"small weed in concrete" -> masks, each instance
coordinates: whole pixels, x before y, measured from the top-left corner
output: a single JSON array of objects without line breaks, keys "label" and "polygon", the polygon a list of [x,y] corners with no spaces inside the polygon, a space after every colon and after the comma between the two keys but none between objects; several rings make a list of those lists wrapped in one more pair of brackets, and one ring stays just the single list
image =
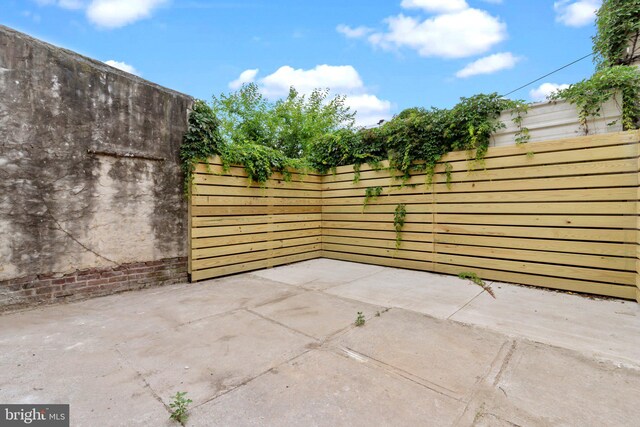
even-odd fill
[{"label": "small weed in concrete", "polygon": [[485,291],[495,299],[496,297],[494,292],[492,288],[481,279],[476,273],[470,272],[462,272],[458,275],[460,279],[464,279],[468,280],[477,285],[482,287]]},{"label": "small weed in concrete", "polygon": [[365,317],[362,312],[357,312],[357,317],[355,322],[355,326],[359,327],[364,325],[366,321]]},{"label": "small weed in concrete", "polygon": [[174,399],[172,403],[169,404],[171,411],[170,419],[172,419],[183,425],[186,421],[188,417],[187,413],[189,404],[193,401],[184,397],[188,392],[177,392],[175,396],[171,397]]}]

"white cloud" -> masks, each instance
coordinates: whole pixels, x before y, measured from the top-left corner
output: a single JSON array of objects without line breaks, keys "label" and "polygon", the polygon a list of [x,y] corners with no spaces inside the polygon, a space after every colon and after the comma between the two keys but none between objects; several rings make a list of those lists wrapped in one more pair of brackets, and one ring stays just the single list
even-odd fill
[{"label": "white cloud", "polygon": [[463,10],[469,7],[465,0],[402,0],[401,7],[409,9],[422,9],[431,12],[443,13],[452,12]]},{"label": "white cloud", "polygon": [[360,126],[374,125],[381,119],[388,120],[391,116],[392,103],[388,101],[380,99],[368,90],[358,72],[354,67],[349,65],[335,66],[325,64],[309,69],[295,69],[289,66],[282,66],[274,72],[262,78],[257,79],[258,69],[250,69],[245,71],[235,80],[229,84],[230,88],[243,80],[250,79],[258,84],[262,93],[270,99],[277,99],[287,96],[292,85],[300,94],[309,94],[315,89],[329,89],[333,95],[346,95],[345,104],[357,112],[356,123]]},{"label": "white cloud", "polygon": [[87,9],[87,16],[90,21],[103,28],[118,28],[149,17],[154,10],[165,3],[167,0],[93,0],[89,5]]},{"label": "white cloud", "polygon": [[54,5],[62,8],[74,10],[77,9],[81,9],[85,6],[85,2],[82,0],[35,0],[41,6],[49,6]]},{"label": "white cloud", "polygon": [[346,94],[361,90],[365,88],[359,74],[353,66],[342,66],[319,65],[314,68],[308,70],[300,69],[295,69],[289,66],[282,66],[272,74],[260,79],[263,92],[267,97],[274,98],[285,96],[288,94],[290,86],[294,86],[300,93],[309,93],[318,88],[330,88],[335,94]]},{"label": "white cloud", "polygon": [[596,11],[601,7],[601,0],[580,0],[576,1],[564,0],[554,2],[554,9],[556,12],[556,21],[571,27],[580,27],[594,23]]},{"label": "white cloud", "polygon": [[348,38],[360,38],[365,36],[373,32],[373,29],[365,26],[351,27],[347,25],[341,24],[336,27],[336,31],[344,35]]},{"label": "white cloud", "polygon": [[358,95],[347,96],[345,104],[350,107],[352,111],[357,111],[356,123],[360,126],[369,126],[377,124],[381,120],[388,121],[392,116],[391,111],[392,105],[390,101],[380,99],[376,96],[371,94],[364,94]]},{"label": "white cloud", "polygon": [[238,78],[229,83],[229,88],[235,90],[239,89],[242,85],[246,83],[250,83],[254,82],[257,75],[260,69],[248,69],[243,71]]},{"label": "white cloud", "polygon": [[109,29],[122,27],[140,20],[150,17],[154,10],[170,1],[168,0],[35,0],[40,6],[57,6],[62,8],[75,10],[86,9],[86,15],[89,20],[99,27]]},{"label": "white cloud", "polygon": [[128,73],[140,76],[142,74],[134,68],[134,67],[124,62],[117,61],[113,60],[109,60],[104,62],[106,63],[106,64],[118,69],[119,69]]},{"label": "white cloud", "polygon": [[455,74],[457,78],[466,78],[477,75],[484,74],[491,74],[501,70],[512,69],[521,58],[515,56],[509,52],[504,52],[502,53],[498,53],[481,58],[469,64]]},{"label": "white cloud", "polygon": [[545,101],[548,96],[560,89],[564,89],[569,87],[569,84],[544,83],[537,88],[530,90],[529,94],[532,100],[538,102]]},{"label": "white cloud", "polygon": [[375,33],[369,36],[368,41],[374,45],[387,50],[404,47],[414,49],[422,56],[426,57],[461,58],[485,53],[495,45],[507,38],[506,24],[482,10],[470,8],[456,12],[443,14],[422,21],[414,17],[400,15],[387,18],[388,31]]}]

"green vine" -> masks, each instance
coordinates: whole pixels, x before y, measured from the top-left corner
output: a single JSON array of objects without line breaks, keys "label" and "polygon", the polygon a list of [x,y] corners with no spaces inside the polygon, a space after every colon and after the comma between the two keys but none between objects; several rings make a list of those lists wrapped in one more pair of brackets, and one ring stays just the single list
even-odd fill
[{"label": "green vine", "polygon": [[624,130],[637,129],[640,116],[640,71],[635,67],[629,65],[636,59],[634,55],[640,44],[640,0],[604,0],[597,14],[597,34],[593,38],[593,46],[594,58],[597,65],[596,73],[591,77],[549,96],[549,100],[565,100],[578,107],[580,123],[585,133],[589,133],[588,122],[589,117],[598,117],[605,102],[619,94],[622,94],[622,126]]},{"label": "green vine", "polygon": [[597,34],[593,38],[593,51],[595,55],[595,60],[599,70],[618,65],[628,65],[632,63],[636,50],[640,45],[639,35],[640,29],[640,0],[604,0],[601,7],[597,13]]},{"label": "green vine", "polygon": [[619,65],[597,71],[592,77],[572,85],[568,88],[558,91],[550,96],[549,100],[565,100],[578,107],[580,123],[586,133],[588,133],[588,118],[600,116],[603,105],[618,93],[622,93],[622,121],[623,129],[628,130],[637,129],[640,116],[640,70],[634,66]]},{"label": "green vine", "polygon": [[353,114],[344,104],[344,96],[327,101],[327,92],[314,92],[307,98],[293,90],[286,99],[272,104],[263,97],[256,85],[250,84],[242,87],[238,92],[216,98],[211,105],[197,101],[189,118],[189,128],[180,154],[185,172],[185,193],[190,187],[196,162],[204,162],[213,155],[219,155],[226,169],[233,164],[243,165],[251,182],[265,183],[274,173],[279,172],[289,179],[291,169],[309,170],[324,173],[344,165],[354,165],[354,182],[359,182],[361,165],[368,164],[375,170],[379,169],[383,160],[389,159],[389,170],[405,183],[414,171],[427,174],[426,182],[430,184],[437,164],[446,153],[458,150],[467,150],[475,163],[481,162],[487,152],[491,134],[506,126],[499,119],[501,111],[512,110],[516,117],[512,120],[521,126],[521,117],[526,110],[524,102],[504,99],[495,93],[464,98],[451,109],[436,109],[412,108],[405,110],[380,127],[369,129],[354,129]]},{"label": "green vine", "polygon": [[218,154],[222,143],[219,132],[219,127],[220,123],[210,107],[203,101],[198,100],[194,104],[188,119],[188,129],[184,136],[179,155],[181,162],[181,166],[184,177],[184,194],[188,197],[191,193],[191,188],[193,181],[193,176],[196,166],[199,162],[207,162],[209,158]]},{"label": "green vine", "polygon": [[366,188],[365,193],[365,197],[363,205],[363,208],[367,206],[370,201],[374,201],[382,194],[383,190],[383,188],[379,186],[375,187],[370,187]]},{"label": "green vine", "polygon": [[396,234],[396,239],[395,246],[397,251],[400,248],[402,240],[402,230],[404,226],[407,212],[406,211],[406,204],[398,204],[395,210],[394,217],[394,227]]},{"label": "green vine", "polygon": [[516,126],[518,130],[515,135],[515,139],[516,145],[521,145],[528,142],[530,139],[530,132],[528,128],[523,126],[524,117],[528,112],[528,105],[523,103],[519,103],[511,110],[511,114],[513,118],[512,121]]},{"label": "green vine", "polygon": [[452,175],[453,167],[449,162],[445,162],[445,167],[446,185],[448,189],[451,189],[452,179]]}]

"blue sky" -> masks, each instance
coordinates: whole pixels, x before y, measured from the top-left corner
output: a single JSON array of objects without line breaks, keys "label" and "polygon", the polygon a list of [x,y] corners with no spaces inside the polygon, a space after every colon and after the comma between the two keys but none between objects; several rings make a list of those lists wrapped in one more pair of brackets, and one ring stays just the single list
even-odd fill
[{"label": "blue sky", "polygon": [[[49,42],[134,72],[151,81],[202,99],[228,91],[246,81],[256,81],[270,98],[281,96],[292,83],[305,92],[316,86],[332,88],[333,93],[348,94],[348,104],[359,111],[359,123],[369,124],[412,106],[450,107],[462,96],[493,92],[505,93],[591,52],[591,37],[595,32],[593,11],[600,5],[600,0],[325,0],[319,2],[289,0],[3,0],[0,6],[0,23]],[[576,82],[593,74],[593,63],[587,59],[511,96],[530,101],[538,99],[556,85]]]}]

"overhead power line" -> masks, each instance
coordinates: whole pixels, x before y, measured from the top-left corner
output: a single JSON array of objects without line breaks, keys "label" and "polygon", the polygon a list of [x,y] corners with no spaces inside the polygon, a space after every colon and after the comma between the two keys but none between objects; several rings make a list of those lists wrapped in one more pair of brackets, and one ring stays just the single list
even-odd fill
[{"label": "overhead power line", "polygon": [[579,62],[594,55],[594,52],[584,56],[555,70],[521,86],[501,96],[505,97],[527,87],[528,86],[554,74]]}]

